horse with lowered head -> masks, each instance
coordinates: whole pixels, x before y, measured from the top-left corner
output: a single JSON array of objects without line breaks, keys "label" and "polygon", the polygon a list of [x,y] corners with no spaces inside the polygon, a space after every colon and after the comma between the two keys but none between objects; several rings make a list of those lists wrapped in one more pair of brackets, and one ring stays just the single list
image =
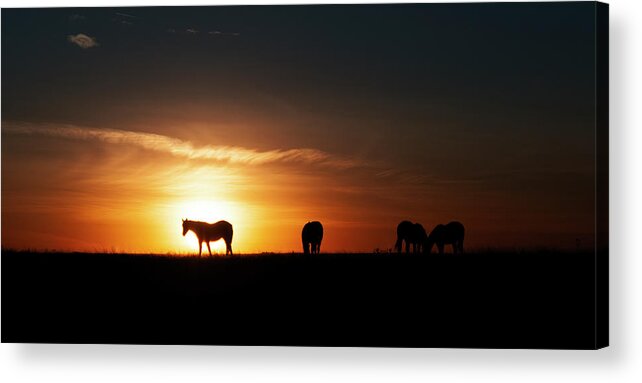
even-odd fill
[{"label": "horse with lowered head", "polygon": [[398,253],[402,253],[403,242],[405,242],[406,253],[410,253],[410,246],[412,245],[414,254],[415,253],[421,252],[425,245],[427,240],[427,235],[425,230],[421,224],[408,221],[401,221],[397,228],[397,240],[395,247]]},{"label": "horse with lowered head", "polygon": [[203,241],[207,244],[208,251],[210,256],[212,255],[209,242],[224,239],[226,246],[226,256],[228,253],[233,256],[231,244],[233,235],[233,226],[228,222],[223,220],[212,224],[206,222],[194,221],[183,219],[182,223],[183,227],[183,237],[191,230],[195,233],[199,242],[199,258],[201,255]]},{"label": "horse with lowered head", "polygon": [[453,249],[453,254],[463,253],[463,245],[465,230],[463,224],[457,221],[453,221],[445,225],[441,224],[437,225],[430,233],[428,237],[424,252],[430,254],[433,244],[437,247],[439,254],[444,254],[444,245],[452,245]]}]

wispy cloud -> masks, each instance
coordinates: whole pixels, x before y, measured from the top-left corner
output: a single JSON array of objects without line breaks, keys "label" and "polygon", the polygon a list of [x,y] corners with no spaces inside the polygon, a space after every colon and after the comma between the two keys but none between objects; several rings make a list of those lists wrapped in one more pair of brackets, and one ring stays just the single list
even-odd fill
[{"label": "wispy cloud", "polygon": [[188,141],[168,136],[156,134],[114,129],[101,129],[69,125],[2,122],[2,133],[33,135],[40,135],[85,140],[95,140],[112,144],[123,144],[136,146],[148,150],[166,153],[178,157],[201,160],[208,160],[238,164],[259,165],[278,162],[287,163],[314,164],[340,169],[344,169],[356,167],[360,164],[355,160],[340,157],[317,149],[304,148],[279,149],[263,151],[237,146],[218,146],[214,145],[196,146]]},{"label": "wispy cloud", "polygon": [[88,49],[99,45],[97,41],[94,37],[91,37],[82,33],[74,35],[68,35],[68,41],[84,49]]},{"label": "wispy cloud", "polygon": [[224,36],[222,35],[234,36],[238,36],[241,34],[237,32],[225,32],[217,30],[212,30],[214,31],[209,31],[208,34],[213,35],[217,35]]},{"label": "wispy cloud", "polygon": [[457,178],[451,177],[447,177],[424,173],[425,170],[415,170],[388,168],[377,171],[374,175],[381,179],[388,179],[395,183],[410,185],[428,185],[432,186],[454,184],[458,185],[471,184],[478,184],[483,183],[485,179],[477,175],[471,175],[467,177],[461,177]]},{"label": "wispy cloud", "polygon": [[112,21],[118,24],[126,26],[130,26],[134,25],[134,20],[139,18],[138,17],[130,14],[124,13],[116,12],[114,13],[115,17],[111,19],[113,20]]},{"label": "wispy cloud", "polygon": [[132,18],[136,18],[136,16],[124,13],[115,12],[115,15],[123,17]]}]

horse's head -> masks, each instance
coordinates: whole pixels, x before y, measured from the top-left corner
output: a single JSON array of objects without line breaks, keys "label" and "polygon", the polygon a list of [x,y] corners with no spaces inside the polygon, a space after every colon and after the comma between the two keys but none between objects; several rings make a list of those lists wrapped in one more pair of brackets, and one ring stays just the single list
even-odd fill
[{"label": "horse's head", "polygon": [[189,221],[185,219],[183,219],[182,222],[183,231],[182,235],[185,236],[189,229],[189,225],[188,223]]}]

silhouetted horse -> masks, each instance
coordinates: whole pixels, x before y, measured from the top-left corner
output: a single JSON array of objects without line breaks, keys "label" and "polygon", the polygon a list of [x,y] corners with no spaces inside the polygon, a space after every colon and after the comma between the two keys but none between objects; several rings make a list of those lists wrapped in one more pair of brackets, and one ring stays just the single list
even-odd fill
[{"label": "silhouetted horse", "polygon": [[423,226],[418,223],[414,223],[413,228],[414,252],[416,253],[421,252],[424,247],[426,246],[428,237],[426,232]]},{"label": "silhouetted horse", "polygon": [[463,253],[463,245],[465,230],[463,225],[460,222],[454,221],[445,225],[441,224],[437,225],[430,233],[427,240],[427,243],[424,249],[424,253],[430,253],[433,245],[436,244],[439,254],[444,254],[444,245],[449,244],[453,246],[453,254]]},{"label": "silhouetted horse", "polygon": [[302,230],[302,235],[301,233],[304,254],[308,254],[311,252],[312,254],[319,253],[320,249],[321,242],[323,237],[323,227],[321,223],[317,221],[313,221],[305,224]]},{"label": "silhouetted horse", "polygon": [[411,221],[401,221],[397,228],[397,241],[395,245],[397,252],[401,253],[404,240],[406,244],[406,253],[410,253],[410,245],[412,244],[414,253],[419,252],[425,245],[427,238],[426,232],[422,225],[418,223],[413,224]]},{"label": "silhouetted horse", "polygon": [[228,221],[219,221],[213,224],[206,223],[206,222],[186,220],[184,219],[182,224],[183,226],[183,237],[190,230],[196,234],[199,242],[199,258],[201,255],[203,241],[207,244],[208,251],[210,256],[212,255],[209,242],[213,241],[217,241],[222,238],[225,242],[226,246],[226,256],[228,253],[233,256],[231,244],[233,235],[233,227]]}]

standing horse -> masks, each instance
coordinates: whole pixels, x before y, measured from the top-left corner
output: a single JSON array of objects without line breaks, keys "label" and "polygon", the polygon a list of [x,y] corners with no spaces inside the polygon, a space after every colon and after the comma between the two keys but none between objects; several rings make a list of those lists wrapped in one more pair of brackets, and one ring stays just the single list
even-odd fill
[{"label": "standing horse", "polygon": [[433,245],[436,244],[439,254],[444,254],[444,245],[451,244],[453,247],[453,254],[463,253],[463,245],[465,230],[462,223],[454,221],[445,225],[441,224],[437,225],[429,234],[426,247],[424,249],[424,253],[430,253]]},{"label": "standing horse", "polygon": [[309,254],[310,252],[313,254],[319,254],[321,242],[323,238],[323,227],[321,223],[317,221],[313,221],[305,224],[302,230],[302,241],[304,254]]},{"label": "standing horse", "polygon": [[183,226],[183,235],[184,237],[189,230],[193,231],[197,236],[199,243],[199,257],[201,256],[202,248],[202,243],[206,242],[209,254],[211,257],[210,241],[217,241],[222,238],[225,242],[226,246],[226,256],[228,253],[233,256],[231,244],[233,235],[233,229],[231,224],[226,221],[219,221],[213,224],[210,224],[206,222],[186,220],[184,219],[182,224]]}]

